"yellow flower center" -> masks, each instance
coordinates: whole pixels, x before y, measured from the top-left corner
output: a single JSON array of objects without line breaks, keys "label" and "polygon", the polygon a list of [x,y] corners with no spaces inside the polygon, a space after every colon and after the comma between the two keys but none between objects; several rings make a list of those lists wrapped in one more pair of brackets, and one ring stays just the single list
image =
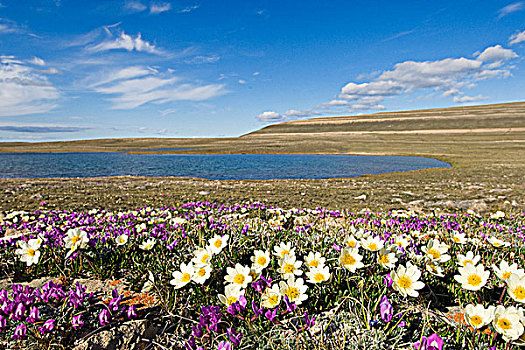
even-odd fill
[{"label": "yellow flower center", "polygon": [[347,244],[349,247],[354,248],[356,245],[356,241],[350,240],[352,241],[348,241]]},{"label": "yellow flower center", "polygon": [[481,284],[482,280],[480,276],[476,274],[472,274],[468,276],[467,280],[470,285],[474,286],[478,286]]},{"label": "yellow flower center", "polygon": [[378,250],[377,249],[377,244],[375,243],[370,243],[368,246],[368,248],[372,251]]},{"label": "yellow flower center", "polygon": [[321,282],[325,280],[325,276],[321,273],[316,273],[314,277],[314,279],[317,283]]},{"label": "yellow flower center", "polygon": [[504,330],[507,330],[512,328],[512,324],[508,319],[504,318],[500,318],[497,323],[500,328]]},{"label": "yellow flower center", "polygon": [[219,239],[217,239],[214,244],[214,245],[216,248],[220,248],[222,245],[222,241]]},{"label": "yellow flower center", "polygon": [[191,277],[192,276],[188,273],[184,273],[181,279],[181,282],[186,283],[190,281]]},{"label": "yellow flower center", "polygon": [[431,257],[434,259],[439,259],[441,257],[441,253],[437,250],[433,248],[431,248],[431,249],[427,251],[427,255],[433,256]]},{"label": "yellow flower center", "polygon": [[380,263],[382,264],[386,264],[390,262],[388,256],[389,255],[383,254],[385,255],[380,255],[379,260]]},{"label": "yellow flower center", "polygon": [[288,287],[290,288],[286,289],[284,294],[291,300],[289,301],[293,301],[299,296],[299,292],[296,287]]},{"label": "yellow flower center", "polygon": [[211,257],[207,254],[204,254],[201,259],[202,264],[203,263],[207,263],[207,260]]},{"label": "yellow flower center", "polygon": [[350,254],[346,254],[343,258],[343,264],[346,265],[354,265],[356,263],[356,259],[351,255]]},{"label": "yellow flower center", "polygon": [[284,248],[281,252],[281,257],[285,258],[283,257],[291,252],[290,251],[285,249]]},{"label": "yellow flower center", "polygon": [[266,264],[267,260],[265,256],[259,256],[257,260],[257,264],[262,265],[260,266],[264,266]]},{"label": "yellow flower center", "polygon": [[230,305],[236,302],[237,302],[238,298],[237,300],[237,297],[231,296],[227,298],[227,302],[229,306]]},{"label": "yellow flower center", "polygon": [[27,251],[27,255],[31,256],[32,258],[35,254],[37,252],[33,249],[28,249]]},{"label": "yellow flower center", "polygon": [[239,284],[243,284],[245,280],[245,276],[241,274],[236,274],[233,280],[235,282],[233,283]]},{"label": "yellow flower center", "polygon": [[513,294],[515,295],[516,299],[521,301],[525,300],[525,288],[522,286],[518,286],[514,289]]},{"label": "yellow flower center", "polygon": [[269,295],[268,300],[269,304],[273,306],[277,304],[279,299],[278,295],[274,294],[270,296]]},{"label": "yellow flower center", "polygon": [[80,236],[75,236],[73,237],[72,237],[71,241],[74,245],[75,244],[79,241],[81,240]]},{"label": "yellow flower center", "polygon": [[453,238],[454,242],[459,243],[460,242],[460,238],[455,236]]},{"label": "yellow flower center", "polygon": [[463,262],[463,266],[466,267],[468,263],[469,265],[469,263],[473,265],[474,265],[473,261],[471,260],[465,259]]},{"label": "yellow flower center", "polygon": [[509,271],[504,273],[503,272],[502,276],[504,280],[506,280],[511,277],[512,272]]},{"label": "yellow flower center", "polygon": [[411,287],[412,283],[411,279],[405,275],[403,275],[398,279],[397,284],[403,289],[408,289]]},{"label": "yellow flower center", "polygon": [[198,274],[201,278],[202,277],[206,275],[206,270],[204,268],[200,268],[198,272]]},{"label": "yellow flower center", "polygon": [[319,261],[314,259],[315,260],[311,260],[309,264],[310,267],[318,267],[319,263]]},{"label": "yellow flower center", "polygon": [[502,243],[500,242],[493,242],[493,246],[498,247],[502,245]]},{"label": "yellow flower center", "polygon": [[470,321],[473,326],[478,327],[482,322],[483,321],[481,317],[477,315],[470,317]]},{"label": "yellow flower center", "polygon": [[285,264],[283,269],[285,272],[286,273],[293,273],[295,269],[295,268],[293,264]]}]

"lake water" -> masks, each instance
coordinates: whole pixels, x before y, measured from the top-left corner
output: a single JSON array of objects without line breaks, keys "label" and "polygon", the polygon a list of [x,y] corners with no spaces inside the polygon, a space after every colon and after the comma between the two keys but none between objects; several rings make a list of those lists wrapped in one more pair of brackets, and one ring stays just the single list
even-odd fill
[{"label": "lake water", "polygon": [[355,177],[367,174],[372,174],[440,167],[451,167],[448,163],[428,158],[400,156],[319,155],[270,155],[266,154],[248,155],[133,155],[117,152],[105,153],[8,153],[0,154],[0,178],[96,177],[101,176],[131,175],[164,177],[165,176],[192,177],[221,180],[232,179],[309,179]]}]

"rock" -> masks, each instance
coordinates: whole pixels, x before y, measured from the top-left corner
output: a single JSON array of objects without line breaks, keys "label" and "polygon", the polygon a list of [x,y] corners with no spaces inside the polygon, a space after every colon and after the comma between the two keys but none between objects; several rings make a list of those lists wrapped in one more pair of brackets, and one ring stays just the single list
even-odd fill
[{"label": "rock", "polygon": [[73,349],[78,350],[141,350],[146,348],[149,344],[148,339],[152,339],[159,329],[147,320],[134,320],[114,325],[108,329],[97,332],[80,341]]},{"label": "rock", "polygon": [[362,194],[362,195],[355,197],[354,198],[354,199],[361,200],[366,200],[367,196],[366,194]]},{"label": "rock", "polygon": [[211,193],[208,191],[201,191],[197,193],[200,195],[208,195]]},{"label": "rock", "polygon": [[472,210],[479,213],[487,211],[488,207],[485,201],[481,199],[474,200],[466,200],[458,201],[448,200],[446,201],[428,202],[423,203],[427,206],[434,207],[443,207],[447,208],[452,209]]}]

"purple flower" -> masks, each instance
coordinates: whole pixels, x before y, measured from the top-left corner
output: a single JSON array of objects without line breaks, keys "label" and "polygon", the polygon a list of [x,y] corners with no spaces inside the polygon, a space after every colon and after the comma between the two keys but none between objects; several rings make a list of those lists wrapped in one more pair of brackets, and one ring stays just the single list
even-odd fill
[{"label": "purple flower", "polygon": [[131,305],[127,310],[127,316],[129,319],[136,318],[137,316],[136,309],[135,305]]},{"label": "purple flower", "polygon": [[277,307],[272,311],[270,310],[266,311],[265,316],[269,321],[274,322],[274,321],[277,316],[277,314],[279,307]]},{"label": "purple flower", "polygon": [[311,327],[315,325],[315,317],[311,318],[309,316],[305,311],[304,315],[305,325],[305,329],[311,328]]},{"label": "purple flower", "polygon": [[30,323],[34,323],[39,320],[39,309],[36,307],[32,307],[34,308],[31,308],[29,315],[26,319],[26,322]]},{"label": "purple flower", "polygon": [[53,319],[49,319],[51,320],[47,320],[41,327],[38,327],[38,331],[43,334],[51,332],[54,329],[55,325],[55,320]]},{"label": "purple flower", "polygon": [[25,314],[26,310],[26,308],[23,303],[19,303],[16,307],[16,308],[13,314],[11,314],[11,319],[16,320],[22,320]]},{"label": "purple flower", "polygon": [[82,314],[83,313],[81,313],[77,315],[72,317],[72,327],[75,329],[81,328],[84,324],[85,323],[81,320]]},{"label": "purple flower", "polygon": [[265,281],[261,280],[258,280],[258,281],[251,283],[252,288],[253,288],[259,292],[260,293],[262,293],[264,289],[265,283],[266,285]]},{"label": "purple flower", "polygon": [[341,251],[341,246],[338,245],[334,243],[333,246],[334,249],[339,252]]},{"label": "purple flower", "polygon": [[418,342],[414,344],[415,349],[420,350],[442,350],[444,341],[435,333],[431,335],[428,338],[423,336],[421,342]]},{"label": "purple flower", "polygon": [[380,306],[380,312],[382,320],[387,323],[391,321],[393,317],[393,308],[386,296],[381,297]]},{"label": "purple flower", "polygon": [[216,350],[231,350],[231,343],[227,341],[221,341],[218,345],[218,349]]},{"label": "purple flower", "polygon": [[293,302],[290,302],[287,295],[285,295],[284,298],[285,303],[287,307],[287,312],[292,312],[296,310],[297,308],[296,304],[292,301]]},{"label": "purple flower", "polygon": [[184,345],[187,350],[195,350],[196,348],[196,341],[194,337],[190,337],[190,338]]},{"label": "purple flower", "polygon": [[267,278],[265,278],[265,277],[261,275],[261,281],[262,279],[265,283],[266,282],[268,288],[270,288],[272,284],[272,278],[270,276]]},{"label": "purple flower", "polygon": [[6,327],[6,320],[1,314],[0,316],[0,332],[4,330]]},{"label": "purple flower", "polygon": [[201,338],[204,334],[203,329],[201,325],[202,324],[197,324],[196,326],[192,327],[192,336],[196,338]]},{"label": "purple flower", "polygon": [[232,328],[228,328],[227,332],[231,342],[234,346],[238,346],[240,345],[243,334],[239,333]]},{"label": "purple flower", "polygon": [[109,305],[110,310],[114,312],[118,311],[120,303],[122,299],[122,296],[118,295],[120,296],[115,297],[110,301],[108,307]]},{"label": "purple flower", "polygon": [[392,278],[391,277],[390,273],[389,273],[385,276],[384,280],[384,284],[389,288],[392,286],[393,282]]},{"label": "purple flower", "polygon": [[100,325],[103,326],[110,323],[109,319],[110,315],[109,311],[107,309],[103,309],[100,313],[98,318],[99,318]]},{"label": "purple flower", "polygon": [[25,324],[21,324],[17,326],[13,335],[11,338],[11,339],[15,340],[19,340],[26,336],[26,333],[27,329]]},{"label": "purple flower", "polygon": [[260,316],[264,314],[264,309],[262,308],[258,308],[258,307],[255,302],[256,301],[252,301],[252,309],[254,313],[256,316]]}]

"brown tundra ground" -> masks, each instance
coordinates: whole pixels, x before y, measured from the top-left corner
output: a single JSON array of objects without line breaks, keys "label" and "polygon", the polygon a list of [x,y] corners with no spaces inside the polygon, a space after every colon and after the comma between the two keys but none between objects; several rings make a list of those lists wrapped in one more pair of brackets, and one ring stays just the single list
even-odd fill
[{"label": "brown tundra ground", "polygon": [[[141,153],[228,154],[257,153],[284,154],[330,154],[411,155],[435,158],[448,162],[453,167],[348,178],[317,180],[211,180],[169,177],[160,178],[123,176],[104,178],[68,179],[1,179],[0,184],[1,197],[0,210],[32,210],[40,208],[79,209],[97,208],[116,209],[170,205],[180,202],[198,200],[226,202],[257,201],[282,207],[324,207],[357,211],[366,208],[375,211],[394,209],[457,211],[472,209],[480,213],[498,210],[517,213],[525,211],[525,102],[502,104],[399,112],[343,117],[320,118],[276,124],[237,138],[193,139],[108,139],[45,143],[0,143],[0,152],[50,152],[117,151]],[[155,148],[191,148],[177,151],[159,152]]]}]

